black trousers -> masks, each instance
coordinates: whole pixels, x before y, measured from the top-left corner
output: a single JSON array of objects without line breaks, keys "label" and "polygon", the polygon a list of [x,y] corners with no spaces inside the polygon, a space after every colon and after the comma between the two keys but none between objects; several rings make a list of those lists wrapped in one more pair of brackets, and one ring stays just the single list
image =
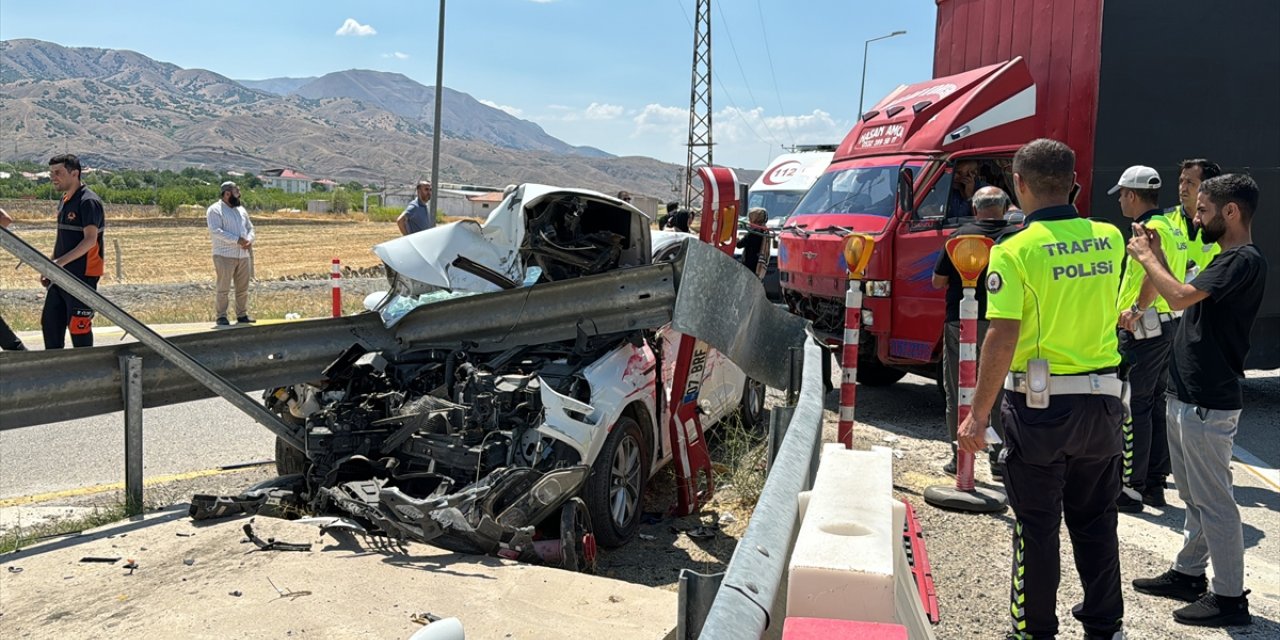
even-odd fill
[{"label": "black trousers", "polygon": [[1116,499],[1120,491],[1122,402],[1118,398],[1100,395],[1053,395],[1048,409],[1028,409],[1023,393],[1006,392],[1002,408],[1006,436],[1004,484],[1015,515],[1011,601],[1013,633],[1039,640],[1057,635],[1056,597],[1060,579],[1059,531],[1064,514],[1072,545],[1076,568],[1084,588],[1084,603],[1073,612],[1089,634],[1110,635],[1120,628],[1123,612],[1118,551]]},{"label": "black trousers", "polygon": [[1119,331],[1119,349],[1123,360],[1120,375],[1129,382],[1131,419],[1124,424],[1124,446],[1123,482],[1140,493],[1151,487],[1164,488],[1166,479],[1171,471],[1168,447],[1165,392],[1167,383],[1170,352],[1175,325],[1171,322],[1164,322],[1160,336],[1139,340],[1127,331]]},{"label": "black trousers", "polygon": [[25,350],[25,346],[0,315],[0,349],[13,351],[16,350]]},{"label": "black trousers", "polygon": [[[93,347],[92,320],[94,313],[90,307],[55,285],[49,285],[41,318],[41,326],[45,350],[65,348],[65,334],[70,333],[73,347]],[[96,290],[99,277],[80,277],[83,282]]]}]

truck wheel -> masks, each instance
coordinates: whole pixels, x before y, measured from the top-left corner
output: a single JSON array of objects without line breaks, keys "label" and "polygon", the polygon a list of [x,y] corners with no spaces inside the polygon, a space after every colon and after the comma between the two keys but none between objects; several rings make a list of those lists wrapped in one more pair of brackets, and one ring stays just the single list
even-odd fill
[{"label": "truck wheel", "polygon": [[649,456],[642,433],[637,423],[629,417],[621,417],[614,425],[592,467],[592,472],[586,483],[584,497],[598,544],[606,548],[616,548],[628,542],[634,535],[639,525],[646,482],[648,478]]},{"label": "truck wheel", "polygon": [[904,377],[906,372],[883,364],[875,357],[859,360],[857,373],[857,380],[859,384],[875,387],[892,385]]},{"label": "truck wheel", "polygon": [[766,388],[764,384],[746,376],[738,413],[743,427],[749,431],[755,431],[761,428],[765,422],[765,410]]},{"label": "truck wheel", "polygon": [[275,462],[278,476],[306,473],[308,465],[308,461],[304,453],[277,437],[275,443]]}]

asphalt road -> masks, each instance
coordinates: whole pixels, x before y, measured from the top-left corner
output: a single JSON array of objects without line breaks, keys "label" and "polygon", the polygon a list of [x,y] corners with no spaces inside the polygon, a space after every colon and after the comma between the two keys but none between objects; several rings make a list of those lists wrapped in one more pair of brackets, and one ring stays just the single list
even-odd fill
[{"label": "asphalt road", "polygon": [[[108,415],[0,432],[0,500],[11,498],[79,489],[124,481],[124,431],[123,412]],[[274,435],[221,398],[144,410],[144,477],[150,479],[274,457]]]}]

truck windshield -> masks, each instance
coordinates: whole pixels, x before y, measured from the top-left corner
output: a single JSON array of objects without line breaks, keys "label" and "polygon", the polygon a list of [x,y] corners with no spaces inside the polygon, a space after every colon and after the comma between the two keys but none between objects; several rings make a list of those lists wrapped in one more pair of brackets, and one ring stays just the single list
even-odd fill
[{"label": "truck windshield", "polygon": [[803,196],[805,192],[789,191],[754,191],[749,194],[748,209],[760,207],[766,209],[769,219],[789,216]]},{"label": "truck windshield", "polygon": [[795,208],[792,217],[812,215],[840,213],[876,216],[890,218],[895,210],[895,201],[899,164],[886,166],[862,167],[831,171],[824,173]]}]

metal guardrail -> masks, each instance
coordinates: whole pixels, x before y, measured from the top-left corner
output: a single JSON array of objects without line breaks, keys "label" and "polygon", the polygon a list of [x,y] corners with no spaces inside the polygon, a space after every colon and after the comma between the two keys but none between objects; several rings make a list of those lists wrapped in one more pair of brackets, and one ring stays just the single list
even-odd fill
[{"label": "metal guardrail", "polygon": [[[376,313],[179,336],[166,342],[219,374],[239,389],[254,390],[314,379],[342,351],[357,342],[372,350],[427,344],[449,344],[464,340],[497,350],[517,344],[573,339],[579,331],[588,336],[634,329],[659,327],[670,321],[675,298],[673,264],[662,264],[527,288],[441,302],[415,309],[391,330],[385,328]],[[122,411],[120,357],[142,357],[143,407],[155,407],[211,397],[214,393],[146,344],[133,343],[68,350],[0,353],[0,431]]]},{"label": "metal guardrail", "polygon": [[[735,640],[760,637],[770,625],[769,616],[782,584],[798,526],[798,493],[812,487],[822,440],[823,402],[822,358],[827,357],[824,351],[813,338],[805,342],[801,386],[795,407],[786,407],[792,415],[745,534],[739,541],[725,573],[712,576],[702,576],[686,570],[681,575],[680,615],[677,633],[678,640],[697,638]],[[716,590],[716,582],[720,585],[709,608],[705,608],[707,590]]]}]

